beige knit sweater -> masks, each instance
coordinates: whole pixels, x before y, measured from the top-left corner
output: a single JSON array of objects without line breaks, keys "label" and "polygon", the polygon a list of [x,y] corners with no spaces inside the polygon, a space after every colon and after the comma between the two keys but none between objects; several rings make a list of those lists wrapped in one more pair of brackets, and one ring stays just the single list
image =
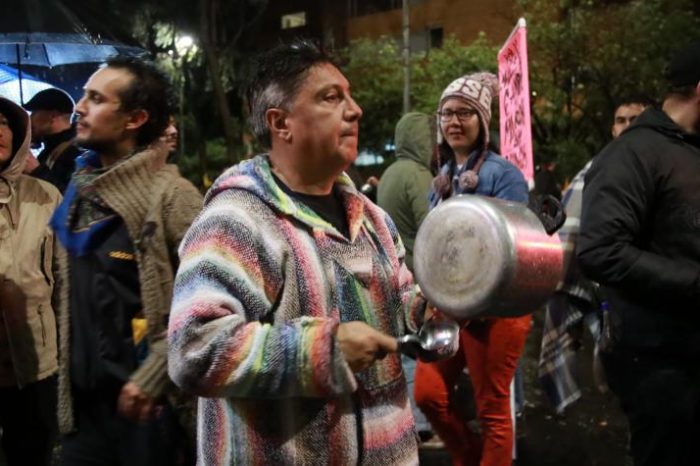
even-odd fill
[{"label": "beige knit sweater", "polygon": [[[140,281],[140,291],[144,315],[148,324],[149,356],[129,378],[152,397],[159,397],[174,387],[168,378],[167,369],[167,349],[166,336],[172,293],[174,275],[177,268],[177,248],[183,236],[202,206],[202,196],[192,184],[181,176],[176,166],[166,164],[163,148],[158,147],[145,150],[120,163],[95,180],[95,186],[100,196],[124,221],[135,249]],[[59,329],[59,374],[58,419],[61,432],[66,433],[74,430],[70,372],[70,353],[69,272],[68,261],[64,258],[59,265],[57,280],[60,292],[58,309]]]}]

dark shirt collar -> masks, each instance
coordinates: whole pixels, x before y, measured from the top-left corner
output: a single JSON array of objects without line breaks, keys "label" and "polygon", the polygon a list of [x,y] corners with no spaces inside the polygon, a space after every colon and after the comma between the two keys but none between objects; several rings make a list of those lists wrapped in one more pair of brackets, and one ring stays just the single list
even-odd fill
[{"label": "dark shirt collar", "polygon": [[75,135],[75,128],[76,127],[72,126],[65,130],[58,133],[53,134],[43,137],[42,141],[46,147],[54,146],[68,140],[72,139]]}]

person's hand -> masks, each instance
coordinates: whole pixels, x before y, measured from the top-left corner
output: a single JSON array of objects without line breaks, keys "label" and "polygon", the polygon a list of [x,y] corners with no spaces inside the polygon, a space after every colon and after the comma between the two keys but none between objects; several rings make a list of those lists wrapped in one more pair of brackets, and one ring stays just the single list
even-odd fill
[{"label": "person's hand", "polygon": [[423,320],[424,324],[425,323],[431,320],[437,320],[435,321],[446,320],[452,320],[458,323],[460,327],[464,328],[470,324],[470,320],[466,319],[459,319],[449,316],[435,307],[432,303],[428,302],[426,304]]},{"label": "person's hand", "polygon": [[341,323],[338,327],[336,334],[336,338],[341,351],[345,359],[353,372],[360,372],[366,369],[378,359],[383,358],[387,353],[398,351],[398,343],[396,339],[379,331],[364,323],[359,321],[353,321],[351,322]]},{"label": "person's hand", "polygon": [[145,422],[151,419],[154,413],[155,403],[153,398],[149,395],[142,391],[136,383],[129,381],[123,386],[118,398],[117,407],[118,413],[124,417],[133,421],[141,422]]},{"label": "person's hand", "polygon": [[425,310],[424,315],[423,321],[426,322],[440,316],[440,312],[437,309],[432,303],[428,302],[426,302]]},{"label": "person's hand", "polygon": [[25,174],[29,174],[33,172],[40,165],[38,161],[32,154],[28,154],[26,157],[25,165],[23,169],[23,173]]}]

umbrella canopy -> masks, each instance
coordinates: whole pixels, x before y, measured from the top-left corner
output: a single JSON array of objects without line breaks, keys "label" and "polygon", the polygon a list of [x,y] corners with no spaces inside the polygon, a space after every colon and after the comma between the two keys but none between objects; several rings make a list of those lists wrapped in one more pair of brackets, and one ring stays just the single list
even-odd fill
[{"label": "umbrella canopy", "polygon": [[[60,65],[95,62],[101,62],[114,55],[143,55],[145,50],[132,45],[127,45],[118,40],[112,31],[89,28],[83,20],[88,17],[96,21],[93,25],[103,28],[105,23],[95,20],[101,16],[90,9],[88,1],[81,9],[83,16],[79,17],[61,0],[24,0],[18,4],[14,2],[0,1],[0,63],[16,66],[18,70],[18,80],[23,81],[22,66],[31,65],[49,67]],[[21,91],[19,98],[24,99]]]},{"label": "umbrella canopy", "polygon": [[[11,67],[0,64],[0,96],[10,99],[16,103],[21,104],[20,89],[20,83],[17,70]],[[24,74],[21,84],[22,88],[22,93],[25,98],[30,99],[38,92],[46,89],[54,87],[50,84],[42,81],[30,75]]]},{"label": "umbrella canopy", "polygon": [[28,65],[51,67],[68,64],[95,62],[101,62],[114,55],[139,55],[144,53],[143,49],[123,45],[115,42],[103,40],[98,42],[85,35],[53,33],[28,33],[24,34],[0,33],[0,63],[13,64],[17,66]]}]

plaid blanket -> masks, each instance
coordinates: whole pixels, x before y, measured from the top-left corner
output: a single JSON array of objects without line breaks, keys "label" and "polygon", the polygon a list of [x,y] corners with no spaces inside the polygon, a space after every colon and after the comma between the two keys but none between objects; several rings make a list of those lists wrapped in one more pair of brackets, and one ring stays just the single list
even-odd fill
[{"label": "plaid blanket", "polygon": [[566,222],[559,232],[564,252],[564,273],[555,293],[547,303],[541,350],[538,368],[538,376],[545,392],[558,413],[562,412],[566,407],[580,398],[581,392],[577,382],[575,353],[580,346],[580,337],[585,318],[588,327],[597,343],[600,328],[596,313],[597,306],[596,291],[597,285],[583,276],[579,269],[575,255],[575,250],[579,232],[584,177],[591,165],[591,160],[573,179],[562,200],[567,216]]}]

